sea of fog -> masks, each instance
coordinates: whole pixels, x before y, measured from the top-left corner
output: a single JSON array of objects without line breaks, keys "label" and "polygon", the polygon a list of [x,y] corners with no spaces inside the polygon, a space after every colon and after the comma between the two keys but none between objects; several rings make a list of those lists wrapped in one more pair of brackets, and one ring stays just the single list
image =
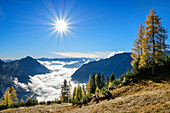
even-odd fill
[{"label": "sea of fog", "polygon": [[50,100],[59,99],[61,91],[61,86],[63,83],[64,79],[67,79],[65,80],[70,81],[72,90],[73,90],[74,87],[78,85],[79,84],[71,80],[71,76],[79,67],[85,63],[87,63],[91,61],[86,59],[82,59],[82,61],[71,61],[67,62],[63,61],[42,61],[38,60],[41,64],[45,66],[49,69],[51,70],[51,72],[46,74],[42,74],[31,76],[30,77],[29,82],[25,84],[26,83],[23,83],[19,82],[17,78],[14,79],[14,83],[24,89],[28,91],[33,93],[32,97],[36,97],[38,100],[39,101],[46,101]]}]

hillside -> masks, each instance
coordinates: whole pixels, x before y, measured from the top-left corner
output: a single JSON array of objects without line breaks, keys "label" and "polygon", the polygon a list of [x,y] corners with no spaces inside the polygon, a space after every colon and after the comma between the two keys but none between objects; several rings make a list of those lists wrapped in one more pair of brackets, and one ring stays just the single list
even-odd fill
[{"label": "hillside", "polygon": [[116,54],[113,56],[109,58],[97,61],[91,62],[87,64],[85,64],[78,69],[72,76],[72,80],[79,81],[77,82],[83,83],[87,83],[90,74],[93,74],[93,72],[98,73],[96,72],[104,73],[105,75],[105,79],[108,73],[109,77],[112,73],[114,73],[116,78],[119,78],[123,73],[127,71],[127,69],[131,70],[132,68],[131,64],[129,63],[132,61],[132,57],[129,55],[132,53],[122,53],[120,54]]},{"label": "hillside", "polygon": [[78,113],[87,113],[106,112],[136,112],[134,113],[141,112],[162,112],[167,113],[170,109],[170,103],[169,99],[170,93],[170,81],[163,81],[160,83],[154,82],[150,80],[148,81],[143,81],[139,83],[133,84],[112,90],[110,90],[111,94],[112,94],[113,98],[109,100],[102,100],[98,103],[96,105],[96,102],[92,102],[87,106],[83,106],[81,107],[77,106],[73,106],[70,104],[65,103],[59,104],[43,105],[39,105],[31,107],[27,107],[13,108],[0,111],[0,112],[7,113],[11,112],[12,113],[16,112],[19,113],[25,112],[26,113],[30,113],[34,112],[35,113],[44,112],[48,112],[52,113],[57,112]]}]

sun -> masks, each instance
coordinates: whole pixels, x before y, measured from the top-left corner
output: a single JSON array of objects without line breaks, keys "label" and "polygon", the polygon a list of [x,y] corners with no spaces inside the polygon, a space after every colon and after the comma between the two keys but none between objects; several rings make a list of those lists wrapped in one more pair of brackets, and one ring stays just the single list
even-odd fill
[{"label": "sun", "polygon": [[59,19],[61,20],[57,20],[55,23],[55,27],[56,31],[57,31],[62,34],[64,32],[68,31],[68,27],[69,27],[67,22],[65,20]]},{"label": "sun", "polygon": [[[45,4],[46,8],[45,10],[47,14],[48,15],[43,15],[46,17],[42,20],[40,20],[43,24],[48,25],[49,25],[48,30],[48,37],[54,37],[58,39],[59,38],[61,39],[69,37],[73,37],[75,29],[75,23],[76,25],[77,21],[75,21],[75,16],[71,14],[72,5],[68,5],[67,7],[62,5],[62,7],[60,7],[61,4],[59,2],[58,5],[60,6],[55,5],[53,5],[57,3],[48,2],[47,4],[46,2],[44,3],[49,5],[46,6]],[[46,10],[47,8],[47,12]]]},{"label": "sun", "polygon": [[72,23],[69,21],[70,20],[62,17],[58,17],[56,16],[52,23],[49,23],[52,25],[51,30],[52,28],[52,33],[55,34],[56,34],[56,36],[61,38],[69,36],[71,33],[71,31],[69,31],[73,28],[71,27]]}]

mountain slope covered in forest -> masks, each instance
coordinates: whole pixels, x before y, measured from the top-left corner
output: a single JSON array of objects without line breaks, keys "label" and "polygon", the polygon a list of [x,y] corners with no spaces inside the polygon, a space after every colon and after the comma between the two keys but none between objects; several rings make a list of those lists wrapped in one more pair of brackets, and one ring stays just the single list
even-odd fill
[{"label": "mountain slope covered in forest", "polygon": [[129,63],[132,61],[132,57],[129,55],[132,53],[119,53],[121,54],[116,54],[113,56],[109,58],[97,61],[91,62],[87,64],[85,64],[78,69],[72,76],[72,80],[74,80],[82,83],[84,83],[82,82],[87,83],[90,73],[92,76],[93,72],[98,73],[96,72],[104,73],[106,79],[107,73],[109,76],[113,73],[114,73],[116,78],[120,77],[123,73],[127,71],[127,69],[131,70],[132,68],[131,64]]}]

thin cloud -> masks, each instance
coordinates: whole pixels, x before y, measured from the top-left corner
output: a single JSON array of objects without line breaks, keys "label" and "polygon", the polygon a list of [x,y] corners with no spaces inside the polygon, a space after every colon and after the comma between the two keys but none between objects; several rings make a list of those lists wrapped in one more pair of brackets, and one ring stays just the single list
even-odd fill
[{"label": "thin cloud", "polygon": [[123,51],[117,51],[119,52],[112,51],[108,51],[106,52],[95,52],[89,53],[75,52],[52,52],[52,53],[57,55],[59,57],[66,57],[81,58],[83,57],[88,58],[108,58],[118,53],[123,53]]}]

